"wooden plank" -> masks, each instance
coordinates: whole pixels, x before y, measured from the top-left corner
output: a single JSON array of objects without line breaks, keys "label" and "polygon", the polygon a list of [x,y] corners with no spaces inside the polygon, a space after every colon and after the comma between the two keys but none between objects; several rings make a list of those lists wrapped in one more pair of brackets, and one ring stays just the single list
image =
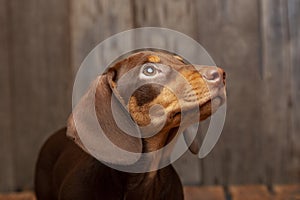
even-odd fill
[{"label": "wooden plank", "polygon": [[248,185],[246,186],[230,186],[229,188],[229,192],[232,200],[269,200],[273,199],[272,196],[267,189],[266,186],[258,185]]},{"label": "wooden plank", "polygon": [[300,49],[300,1],[294,0],[288,0],[288,18],[290,38],[290,48],[291,70],[291,78],[290,76],[291,84],[291,98],[289,106],[291,113],[291,122],[290,126],[291,126],[290,134],[288,144],[290,155],[290,159],[288,163],[288,171],[294,182],[299,183],[300,179],[300,147],[299,143],[300,139],[300,105],[299,106],[300,98],[300,67],[299,69],[300,63],[300,59],[299,55]]},{"label": "wooden plank", "polygon": [[36,199],[35,195],[31,192],[23,192],[21,193],[14,193],[3,195],[0,194],[0,200],[36,200]]},{"label": "wooden plank", "polygon": [[[71,54],[73,75],[75,76],[81,64],[90,51],[94,49],[100,42],[117,33],[124,31],[133,27],[133,17],[131,4],[130,0],[119,1],[117,0],[93,0],[91,1],[79,0],[77,1],[70,1],[70,5],[72,13],[70,20],[71,28]],[[112,52],[118,52],[119,46],[124,46],[124,41],[119,42],[113,41],[110,45],[105,47],[105,51],[99,53],[95,67],[92,66],[85,70],[85,80],[86,84],[80,84],[80,91],[85,92],[91,81],[95,80],[95,69],[103,69],[106,67],[104,63],[108,60],[103,56]],[[75,100],[80,99],[80,94],[76,94]]]},{"label": "wooden plank", "polygon": [[274,200],[299,200],[300,198],[300,185],[278,185],[274,186],[274,191],[275,195]]},{"label": "wooden plank", "polygon": [[184,188],[184,192],[185,200],[225,200],[225,195],[222,187],[218,186],[211,186],[199,187],[191,186],[187,186],[185,187]]},{"label": "wooden plank", "polygon": [[135,12],[135,16],[134,18],[136,27],[153,26],[168,28],[179,31],[186,34],[195,39],[198,37],[197,30],[198,23],[195,19],[197,12],[195,8],[195,1],[188,1],[166,0],[142,1],[137,0],[133,0],[133,7]]},{"label": "wooden plank", "polygon": [[47,1],[30,0],[26,1],[10,0],[8,5],[11,12],[11,36],[12,40],[9,45],[11,48],[11,65],[10,67],[12,75],[12,97],[11,101],[12,109],[12,132],[13,142],[12,146],[14,154],[14,169],[16,185],[16,189],[32,188],[35,163],[36,161],[38,152],[45,139],[57,129],[65,125],[68,116],[71,110],[71,96],[72,82],[69,51],[69,6],[67,0],[63,1],[59,0]]},{"label": "wooden plank", "polygon": [[230,0],[225,1],[221,0],[216,0],[204,1],[197,1],[197,24],[199,36],[199,42],[205,47],[217,64],[225,70],[227,75],[227,111],[225,125],[221,137],[211,153],[206,158],[202,160],[203,172],[203,184],[220,184],[225,185],[229,184],[252,183],[259,183],[263,177],[262,162],[259,155],[264,150],[259,137],[263,134],[262,129],[261,102],[262,104],[262,84],[260,72],[260,67],[261,63],[260,52],[259,6],[258,1]]},{"label": "wooden plank", "polygon": [[0,32],[0,89],[1,93],[0,104],[0,131],[1,129],[0,138],[0,158],[1,162],[0,169],[0,191],[6,191],[4,192],[12,191],[14,187],[13,162],[13,152],[11,130],[11,92],[10,90],[12,85],[11,80],[11,75],[9,66],[10,48],[9,44],[10,38],[10,33],[9,12],[7,9],[7,1],[1,0],[0,3],[0,26],[2,30]]},{"label": "wooden plank", "polygon": [[269,185],[272,183],[286,183],[292,181],[293,177],[289,170],[289,146],[288,142],[290,137],[290,114],[291,110],[288,106],[288,102],[290,101],[290,80],[291,72],[289,56],[289,41],[287,17],[287,5],[285,0],[267,0],[262,2],[262,48],[263,84],[263,93],[264,101],[262,105],[263,123],[263,134],[259,137],[262,142],[264,147],[259,157],[263,159],[263,167],[265,176],[263,180],[265,182]]},{"label": "wooden plank", "polygon": [[83,60],[92,49],[102,41],[114,34],[124,31],[128,29],[133,28],[134,21],[133,17],[133,13],[130,0],[125,0],[121,1],[117,0],[93,0],[91,1],[80,0],[76,1],[70,1],[71,5],[72,14],[71,19],[71,36],[72,46],[71,50],[72,56],[73,73],[75,74],[80,66]]}]

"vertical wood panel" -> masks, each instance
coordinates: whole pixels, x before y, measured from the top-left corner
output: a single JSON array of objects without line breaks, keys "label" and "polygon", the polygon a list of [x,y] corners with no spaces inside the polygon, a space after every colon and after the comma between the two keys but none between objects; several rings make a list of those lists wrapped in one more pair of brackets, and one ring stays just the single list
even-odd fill
[{"label": "vertical wood panel", "polygon": [[77,1],[71,1],[71,9],[72,13],[71,18],[71,34],[72,46],[71,50],[72,58],[72,64],[74,69],[74,74],[76,73],[80,65],[83,60],[92,49],[102,41],[112,35],[133,28],[133,17],[131,5],[129,0],[117,1],[119,0],[93,0],[89,1],[79,0]]},{"label": "vertical wood panel", "polygon": [[260,46],[259,11],[258,1],[230,0],[216,0],[208,1],[202,0],[197,2],[199,42],[203,44],[218,65],[225,69],[227,76],[227,89],[228,95],[226,119],[224,129],[219,141],[212,152],[202,161],[203,169],[203,180],[205,184],[254,183],[260,182],[262,174],[261,170],[262,166],[262,162],[259,157],[263,148],[259,141],[262,134],[261,111],[262,82],[260,78]]},{"label": "vertical wood panel", "polygon": [[13,142],[12,146],[14,153],[14,169],[16,185],[16,189],[31,188],[32,184],[34,168],[38,152],[45,139],[54,131],[64,125],[71,110],[71,70],[69,60],[69,44],[68,1],[55,0],[51,1],[46,1],[30,0],[26,1],[10,0],[9,3],[9,8],[11,12],[11,36],[13,41],[10,44],[12,52],[11,62],[12,80],[12,86],[11,90],[12,96],[11,102],[12,106]]},{"label": "vertical wood panel", "polygon": [[189,1],[167,0],[161,0],[145,1],[133,0],[133,7],[135,11],[135,27],[152,26],[156,26],[173,29],[181,32],[186,34],[195,39],[197,38],[197,27],[198,25],[196,19],[195,1]]},{"label": "vertical wood panel", "polygon": [[0,32],[0,89],[1,93],[0,104],[0,131],[1,129],[0,137],[0,158],[1,162],[0,167],[0,191],[11,191],[14,187],[13,164],[12,139],[11,124],[12,126],[11,117],[11,95],[10,90],[11,84],[10,80],[9,55],[10,53],[9,38],[10,40],[9,33],[10,26],[9,21],[9,12],[7,9],[7,0],[0,0],[0,26],[2,30]]},{"label": "vertical wood panel", "polygon": [[263,168],[266,175],[264,181],[268,184],[274,183],[287,182],[293,178],[288,170],[289,166],[288,141],[291,133],[290,126],[290,110],[287,103],[290,101],[290,76],[289,43],[287,11],[287,7],[286,0],[267,0],[262,2],[262,30],[263,58],[262,62],[263,68],[263,76],[264,82],[263,87],[264,101],[262,105],[263,123],[263,135],[260,137],[264,145],[264,149],[261,155],[264,163]]},{"label": "vertical wood panel", "polygon": [[290,147],[290,158],[288,166],[289,174],[293,177],[295,182],[300,182],[300,147],[299,143],[300,139],[300,88],[300,55],[299,57],[300,51],[300,1],[296,0],[288,0],[288,6],[289,22],[290,44],[291,74],[290,78],[291,82],[291,88],[290,92],[291,96],[290,109],[292,111],[291,120],[291,131],[289,139],[288,147]]}]

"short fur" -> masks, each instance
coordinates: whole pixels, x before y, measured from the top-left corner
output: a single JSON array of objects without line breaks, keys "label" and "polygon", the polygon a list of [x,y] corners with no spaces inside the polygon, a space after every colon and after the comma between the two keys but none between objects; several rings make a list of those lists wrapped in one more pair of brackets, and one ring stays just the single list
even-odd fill
[{"label": "short fur", "polygon": [[[78,126],[82,127],[89,135],[89,112],[85,111],[90,107],[90,100],[94,98],[97,118],[107,137],[118,147],[131,152],[147,153],[158,150],[170,142],[175,136],[181,121],[182,112],[190,113],[189,116],[193,117],[193,108],[199,107],[201,115],[196,117],[196,121],[204,120],[214,112],[211,108],[212,104],[221,105],[225,99],[225,73],[219,68],[186,64],[181,57],[163,52],[142,51],[131,55],[114,64],[92,84],[90,89],[78,104],[69,119],[67,128],[63,128],[52,135],[46,142],[41,150],[36,166],[35,185],[36,195],[39,200],[117,200],[121,199],[138,200],[171,199],[183,200],[183,191],[181,182],[173,167],[170,165],[156,171],[144,173],[131,173],[118,171],[103,164],[92,156],[86,148],[80,138],[77,131]],[[117,101],[116,108],[124,117],[127,111],[130,116],[125,121],[129,124],[131,119],[139,126],[144,127],[152,123],[149,114],[151,106],[158,104],[164,107],[167,118],[164,126],[156,135],[141,139],[128,135],[118,128],[113,118],[110,104],[113,97]],[[175,75],[168,71],[163,75],[167,85],[146,84],[136,90],[129,99],[125,99],[126,88],[130,87],[129,83],[121,84],[119,80],[132,69],[140,67],[149,62],[165,65],[179,74]],[[104,162],[120,165],[132,165],[138,158],[129,159],[113,154],[109,146],[104,145],[102,149]],[[192,152],[197,153],[199,149],[198,141],[194,140],[190,148]],[[173,87],[181,93],[180,98],[184,103],[180,105],[178,97],[168,86]],[[130,82],[135,85],[139,80],[138,74],[134,74]],[[180,82],[179,73],[190,84],[188,88],[185,83]],[[79,122],[74,123],[74,116],[79,116]],[[156,167],[158,163],[152,163],[151,167]],[[185,122],[187,126],[194,122]],[[221,101],[214,101],[214,99],[221,99]],[[185,136],[189,141],[189,136]]]}]

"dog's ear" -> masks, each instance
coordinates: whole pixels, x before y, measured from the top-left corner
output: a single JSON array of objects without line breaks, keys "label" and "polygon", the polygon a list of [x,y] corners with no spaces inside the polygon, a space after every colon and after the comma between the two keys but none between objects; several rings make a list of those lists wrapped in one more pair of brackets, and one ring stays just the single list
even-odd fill
[{"label": "dog's ear", "polygon": [[110,70],[98,78],[91,86],[86,94],[82,98],[74,110],[68,121],[68,126],[67,135],[75,140],[76,143],[84,150],[99,160],[112,164],[123,165],[129,165],[135,163],[140,158],[142,150],[142,143],[138,127],[132,120],[129,115],[116,88],[116,84],[114,80],[115,74],[114,70]]}]

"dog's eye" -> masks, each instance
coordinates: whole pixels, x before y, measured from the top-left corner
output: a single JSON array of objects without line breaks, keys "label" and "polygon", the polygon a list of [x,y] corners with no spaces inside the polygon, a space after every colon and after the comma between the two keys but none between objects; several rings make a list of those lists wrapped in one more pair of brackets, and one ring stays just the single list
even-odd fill
[{"label": "dog's eye", "polygon": [[147,76],[155,76],[153,75],[157,74],[157,70],[156,66],[152,63],[146,63],[145,65],[144,63],[143,70],[143,74],[145,74]]}]

